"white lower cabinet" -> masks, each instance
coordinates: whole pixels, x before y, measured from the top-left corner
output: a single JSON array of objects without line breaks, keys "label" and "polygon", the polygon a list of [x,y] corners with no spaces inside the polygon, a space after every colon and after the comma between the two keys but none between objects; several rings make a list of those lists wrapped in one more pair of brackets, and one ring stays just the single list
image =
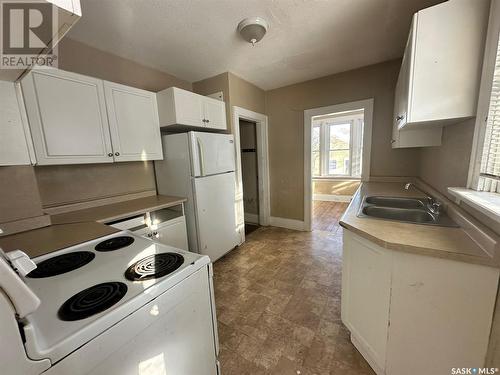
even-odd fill
[{"label": "white lower cabinet", "polygon": [[391,263],[390,254],[356,236],[344,234],[344,248],[343,259],[341,312],[343,321],[351,333],[351,340],[378,374],[382,373],[385,366],[390,300],[391,274]]},{"label": "white lower cabinet", "polygon": [[342,320],[350,331],[352,341],[377,374],[398,375],[447,374],[455,367],[484,367],[498,283],[499,269],[462,262],[388,250],[345,230],[344,235],[344,257],[342,287]]}]

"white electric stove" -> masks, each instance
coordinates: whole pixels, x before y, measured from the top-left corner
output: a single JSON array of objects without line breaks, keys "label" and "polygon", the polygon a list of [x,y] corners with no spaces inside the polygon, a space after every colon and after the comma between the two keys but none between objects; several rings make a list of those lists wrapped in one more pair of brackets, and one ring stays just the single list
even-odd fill
[{"label": "white electric stove", "polygon": [[218,373],[218,344],[212,281],[212,266],[208,257],[162,245],[125,231],[33,259],[38,268],[31,270],[30,261],[17,252],[0,258],[0,321],[5,330],[0,339],[1,374],[52,374],[167,375],[214,375]]}]

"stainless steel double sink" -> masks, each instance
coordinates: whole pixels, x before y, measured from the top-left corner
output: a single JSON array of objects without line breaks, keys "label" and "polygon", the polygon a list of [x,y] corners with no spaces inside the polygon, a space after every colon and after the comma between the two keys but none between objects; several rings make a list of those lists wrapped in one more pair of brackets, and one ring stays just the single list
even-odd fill
[{"label": "stainless steel double sink", "polygon": [[456,223],[443,212],[439,213],[439,215],[432,213],[429,209],[425,198],[411,198],[401,197],[379,196],[368,196],[363,199],[362,204],[358,213],[358,217],[369,217],[379,219],[419,224],[453,227],[459,227]]}]

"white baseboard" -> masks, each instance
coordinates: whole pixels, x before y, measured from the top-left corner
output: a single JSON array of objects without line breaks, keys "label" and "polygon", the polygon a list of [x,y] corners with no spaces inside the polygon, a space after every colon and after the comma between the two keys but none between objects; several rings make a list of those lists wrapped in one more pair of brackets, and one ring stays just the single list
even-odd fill
[{"label": "white baseboard", "polygon": [[247,213],[246,213],[245,212],[244,217],[245,222],[259,224],[259,217],[257,214]]},{"label": "white baseboard", "polygon": [[270,217],[270,225],[272,226],[284,228],[301,231],[304,231],[305,225],[304,221],[297,220],[284,218],[276,217]]},{"label": "white baseboard", "polygon": [[313,196],[313,200],[316,201],[323,201],[344,202],[350,202],[353,196],[349,195],[340,195],[320,194],[314,194]]}]

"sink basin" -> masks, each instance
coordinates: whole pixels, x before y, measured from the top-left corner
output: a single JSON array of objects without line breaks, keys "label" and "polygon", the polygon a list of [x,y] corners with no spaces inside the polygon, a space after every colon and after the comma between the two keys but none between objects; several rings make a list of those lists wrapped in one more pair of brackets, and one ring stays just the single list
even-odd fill
[{"label": "sink basin", "polygon": [[384,219],[401,221],[417,223],[435,223],[436,221],[435,217],[427,211],[419,209],[405,209],[389,207],[368,206],[364,207],[362,212],[367,216],[369,216]]},{"label": "sink basin", "polygon": [[424,199],[418,198],[395,197],[383,196],[369,196],[365,198],[358,214],[359,217],[366,217],[384,220],[396,221],[409,223],[453,227],[459,227],[456,223],[443,212],[438,215],[436,215],[429,211]]},{"label": "sink basin", "polygon": [[383,196],[370,196],[365,199],[366,203],[377,206],[399,208],[408,209],[412,209],[425,208],[425,205],[422,199],[418,198],[391,197]]}]

